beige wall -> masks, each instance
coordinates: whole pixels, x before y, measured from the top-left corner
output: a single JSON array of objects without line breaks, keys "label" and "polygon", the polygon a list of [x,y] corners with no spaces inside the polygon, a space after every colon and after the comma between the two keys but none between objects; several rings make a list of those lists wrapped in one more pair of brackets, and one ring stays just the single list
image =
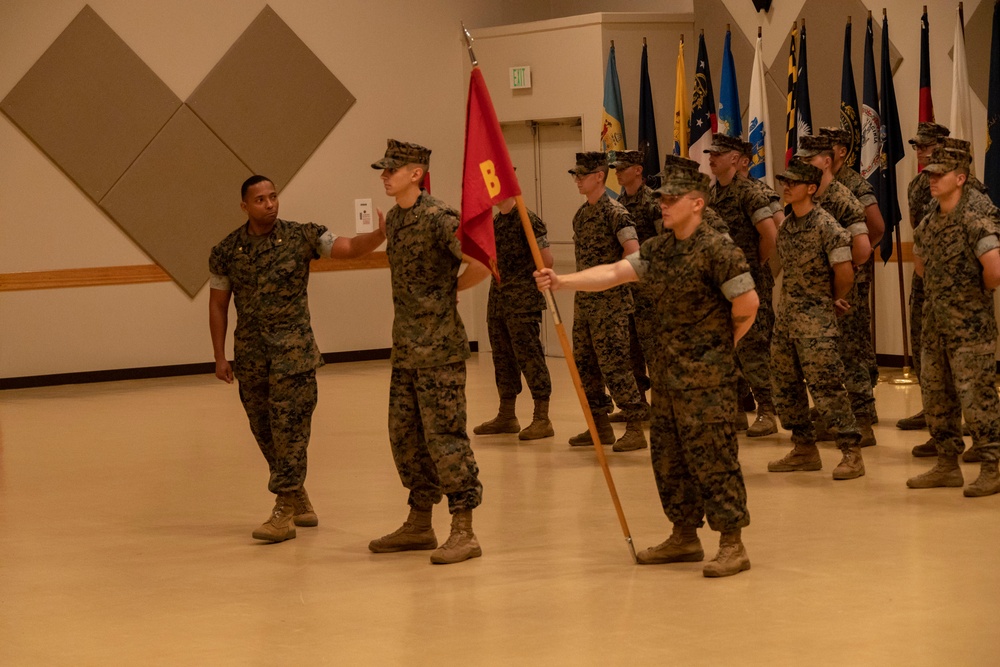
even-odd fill
[{"label": "beige wall", "polygon": [[[458,206],[468,62],[458,28],[460,19],[472,28],[567,16],[571,12],[619,11],[692,12],[691,1],[551,3],[519,2],[496,4],[443,0],[427,3],[298,0],[273,0],[270,5],[359,99],[355,105],[282,193],[282,217],[326,224],[338,232],[350,234],[354,197],[372,197],[383,209],[390,206],[369,163],[382,152],[387,135],[433,147],[434,194]],[[174,284],[161,284],[0,293],[0,377],[200,362],[211,359],[206,320],[207,289],[192,301]],[[149,259],[4,117],[0,116],[0,178],[5,191],[0,203],[0,273],[149,263]],[[603,25],[567,39],[556,32],[525,38],[523,56],[532,58],[537,89],[531,95],[497,103],[502,119],[583,116],[586,148],[596,147],[607,39],[616,39],[629,142],[635,142],[639,46],[647,26]],[[166,0],[158,4],[116,0],[95,0],[89,4],[183,100],[265,4],[219,0]],[[323,352],[388,347],[391,314],[387,271],[317,273],[310,286],[314,325]],[[5,96],[83,6],[81,0],[7,0],[0,4],[0,97]],[[916,130],[920,2],[886,0],[873,9],[888,8],[894,42],[904,59],[894,78],[905,139]],[[951,47],[955,2],[930,0],[932,79],[937,118],[947,124],[951,95]],[[770,15],[756,14],[748,0],[723,0],[748,39],[763,25],[766,63],[774,57],[803,1],[776,2]],[[670,147],[675,45],[672,38],[649,44],[660,152]],[[895,265],[878,269],[878,352],[899,354],[902,350]],[[810,30],[810,58],[840,57],[843,25]],[[489,40],[484,37],[478,54],[494,97],[507,90],[506,70],[486,61]],[[463,299],[461,307],[472,339],[485,338],[485,325],[470,315],[484,295],[482,289]],[[980,174],[985,146],[985,108],[973,97],[977,161]],[[916,163],[909,152],[900,166],[901,203]],[[689,40],[686,52],[690,84],[697,41]],[[722,54],[712,53],[717,87]],[[965,2],[968,18],[982,0]]]}]

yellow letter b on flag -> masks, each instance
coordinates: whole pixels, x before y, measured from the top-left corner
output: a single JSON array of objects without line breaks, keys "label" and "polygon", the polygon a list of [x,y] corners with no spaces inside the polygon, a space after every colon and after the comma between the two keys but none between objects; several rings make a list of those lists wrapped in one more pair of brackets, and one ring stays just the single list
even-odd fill
[{"label": "yellow letter b on flag", "polygon": [[501,192],[501,186],[499,181],[496,176],[494,163],[489,159],[480,163],[479,166],[483,177],[484,183],[491,198],[495,197]]}]

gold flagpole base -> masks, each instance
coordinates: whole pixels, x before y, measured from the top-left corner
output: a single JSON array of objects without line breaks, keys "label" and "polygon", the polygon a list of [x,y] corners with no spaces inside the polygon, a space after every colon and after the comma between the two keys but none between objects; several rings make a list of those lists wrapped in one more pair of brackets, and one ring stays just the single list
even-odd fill
[{"label": "gold flagpole base", "polygon": [[887,384],[898,385],[918,385],[919,381],[915,373],[911,372],[911,368],[908,366],[904,366],[900,375],[894,375],[887,377],[885,381]]}]

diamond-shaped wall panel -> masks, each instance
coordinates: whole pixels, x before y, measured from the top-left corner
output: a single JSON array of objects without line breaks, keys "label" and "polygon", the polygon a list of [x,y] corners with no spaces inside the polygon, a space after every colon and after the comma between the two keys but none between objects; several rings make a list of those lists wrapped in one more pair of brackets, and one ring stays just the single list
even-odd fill
[{"label": "diamond-shaped wall panel", "polygon": [[243,162],[271,178],[280,190],[316,149],[356,100],[348,90],[269,7],[265,8],[186,101],[195,112]]},{"label": "diamond-shaped wall panel", "polygon": [[0,104],[0,109],[96,202],[104,195],[181,105],[181,101],[95,12],[87,5]]},{"label": "diamond-shaped wall panel", "polygon": [[239,185],[252,174],[186,106],[181,108],[99,204],[136,243],[152,256],[191,297],[195,296],[208,278],[208,259],[211,248],[246,219],[239,208]]}]

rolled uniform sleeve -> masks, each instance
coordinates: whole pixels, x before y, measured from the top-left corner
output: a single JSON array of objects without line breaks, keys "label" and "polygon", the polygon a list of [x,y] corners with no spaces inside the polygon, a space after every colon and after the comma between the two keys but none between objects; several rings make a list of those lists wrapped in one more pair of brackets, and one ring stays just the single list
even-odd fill
[{"label": "rolled uniform sleeve", "polygon": [[724,282],[721,286],[721,290],[726,298],[730,301],[754,289],[755,285],[753,280],[749,271],[739,275]]},{"label": "rolled uniform sleeve", "polygon": [[319,236],[317,251],[320,257],[329,258],[332,256],[332,251],[334,243],[338,237],[329,230]]},{"label": "rolled uniform sleeve", "polygon": [[[642,257],[642,250],[637,251],[626,256],[624,259],[629,262],[639,279],[641,279],[648,273],[650,261]],[[646,247],[645,243],[642,247]]]},{"label": "rolled uniform sleeve", "polygon": [[231,282],[228,276],[216,274],[217,273],[210,273],[210,288],[222,291],[231,291]]}]

